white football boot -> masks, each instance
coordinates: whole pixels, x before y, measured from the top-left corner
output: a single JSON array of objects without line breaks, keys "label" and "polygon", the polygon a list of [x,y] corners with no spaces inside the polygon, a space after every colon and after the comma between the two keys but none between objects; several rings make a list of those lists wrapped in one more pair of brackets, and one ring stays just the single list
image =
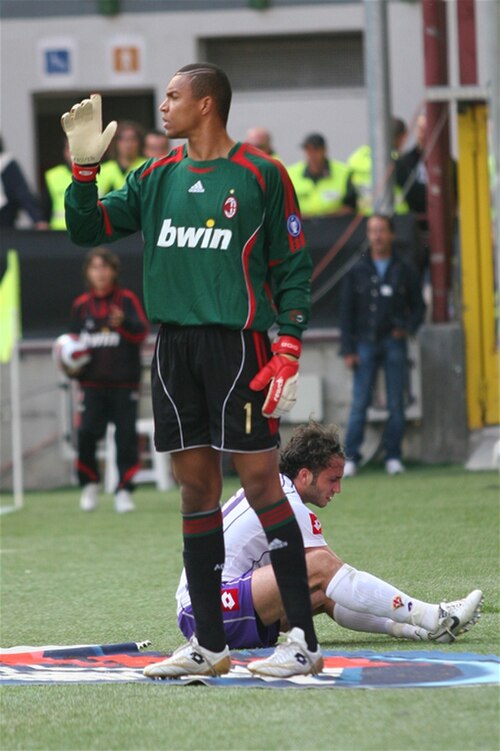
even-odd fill
[{"label": "white football boot", "polygon": [[97,483],[89,483],[83,487],[80,498],[80,510],[88,512],[93,511],[97,508],[98,504],[98,491],[99,487]]},{"label": "white football boot", "polygon": [[135,510],[135,505],[132,496],[128,490],[123,489],[116,491],[114,498],[114,508],[117,513],[125,513],[130,512]]},{"label": "white football boot", "polygon": [[396,638],[406,639],[414,641],[427,641],[429,638],[429,632],[423,628],[410,624],[392,622],[390,625],[390,634]]},{"label": "white football boot", "polygon": [[286,636],[286,640],[278,645],[275,650],[268,658],[252,661],[247,666],[248,670],[258,676],[285,678],[299,675],[318,674],[323,670],[323,659],[319,645],[315,653],[309,650],[306,643],[303,630],[295,626]]},{"label": "white football boot", "polygon": [[152,678],[177,678],[188,675],[219,676],[229,672],[231,668],[231,658],[227,645],[222,652],[213,652],[201,646],[198,642],[197,638],[193,635],[187,644],[181,646],[168,658],[160,662],[146,666],[143,672],[145,676]]},{"label": "white football boot", "polygon": [[435,631],[429,634],[429,639],[439,643],[449,643],[455,641],[456,637],[466,632],[476,624],[480,617],[482,607],[484,598],[481,590],[474,590],[464,598],[456,601],[440,603],[438,627]]}]

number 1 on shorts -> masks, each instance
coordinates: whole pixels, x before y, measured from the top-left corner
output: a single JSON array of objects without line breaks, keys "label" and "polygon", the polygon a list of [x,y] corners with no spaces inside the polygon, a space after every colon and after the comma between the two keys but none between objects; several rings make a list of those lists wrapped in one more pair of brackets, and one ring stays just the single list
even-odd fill
[{"label": "number 1 on shorts", "polygon": [[252,409],[252,405],[250,402],[246,402],[244,406],[245,414],[245,433],[250,435],[251,431],[251,423]]}]

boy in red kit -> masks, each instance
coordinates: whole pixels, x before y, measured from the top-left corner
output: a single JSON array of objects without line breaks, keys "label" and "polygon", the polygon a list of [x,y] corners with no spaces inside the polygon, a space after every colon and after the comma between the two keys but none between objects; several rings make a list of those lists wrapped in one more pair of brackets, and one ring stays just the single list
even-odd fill
[{"label": "boy in red kit", "polygon": [[78,431],[78,453],[77,466],[79,482],[82,489],[80,504],[82,511],[93,511],[97,506],[100,475],[96,457],[97,442],[104,436],[108,423],[114,423],[119,478],[114,498],[115,510],[120,513],[134,510],[132,479],[139,468],[136,423],[138,404],[138,394],[141,375],[140,346],[148,334],[148,324],[141,304],[134,293],[118,286],[119,258],[106,248],[98,246],[87,253],[83,269],[89,290],[77,298],[71,307],[70,332],[79,335],[81,340],[91,350],[91,360],[77,375],[82,390],[81,419]]}]

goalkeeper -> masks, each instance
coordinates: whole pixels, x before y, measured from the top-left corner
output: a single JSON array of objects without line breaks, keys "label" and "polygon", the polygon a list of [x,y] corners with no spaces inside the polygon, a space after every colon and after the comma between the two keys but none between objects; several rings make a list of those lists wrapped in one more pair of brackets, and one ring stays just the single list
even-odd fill
[{"label": "goalkeeper", "polygon": [[[220,500],[222,485],[220,452],[230,452],[250,505],[255,509],[271,549],[271,560],[290,628],[289,638],[268,660],[249,667],[264,675],[291,675],[321,672],[323,662],[314,629],[301,533],[288,499],[282,489],[278,471],[279,417],[294,405],[302,337],[309,318],[311,261],[304,238],[295,193],[284,167],[252,146],[234,141],[226,130],[232,90],[225,72],[206,62],[182,67],[169,82],[160,110],[169,139],[187,138],[187,143],[174,149],[163,159],[149,161],[128,175],[125,186],[98,201],[96,183],[99,163],[117,127],[112,122],[102,133],[100,96],[95,95],[75,106],[61,118],[73,159],[73,180],[66,194],[66,220],[71,239],[78,245],[95,246],[141,231],[144,242],[144,292],[146,312],[151,322],[160,324],[152,367],[152,391],[156,449],[172,452],[172,470],[180,486],[185,566],[195,621],[195,634],[163,665],[163,678],[192,674],[223,674],[231,668],[220,608],[220,584],[225,555]],[[267,331],[276,324],[277,336],[271,347]]]},{"label": "goalkeeper", "polygon": [[[391,584],[343,562],[326,543],[319,518],[305,503],[323,509],[339,491],[344,464],[344,456],[337,429],[312,423],[296,429],[281,455],[280,465],[282,486],[294,509],[304,540],[312,604],[315,614],[325,613],[340,625],[351,630],[384,634],[417,641],[451,642],[477,622],[482,605],[482,591],[475,590],[461,600],[431,604],[410,596]],[[221,589],[221,604],[228,643],[231,648],[240,649],[273,646],[280,631],[288,627],[272,568],[269,564],[268,545],[255,515],[241,489],[224,504],[223,511],[226,558]],[[188,637],[193,631],[193,615],[184,571],[176,593],[179,627]],[[161,663],[147,668],[148,674],[161,675]]]}]

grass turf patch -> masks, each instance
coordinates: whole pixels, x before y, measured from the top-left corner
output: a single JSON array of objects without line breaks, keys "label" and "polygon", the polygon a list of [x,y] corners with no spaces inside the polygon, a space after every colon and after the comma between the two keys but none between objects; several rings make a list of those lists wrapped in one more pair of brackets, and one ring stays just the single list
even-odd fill
[{"label": "grass turf patch", "polygon": [[[418,689],[364,691],[288,692],[245,691],[139,685],[5,687],[2,691],[2,749],[314,749],[498,749],[498,692],[496,688]],[[104,496],[98,512],[84,515],[79,509],[76,489],[28,494],[23,511],[2,517],[2,646],[110,642],[150,639],[154,650],[171,650],[183,641],[176,624],[174,595],[182,563],[178,491],[163,494],[142,486],[136,491],[137,513],[121,515],[114,514],[111,496]],[[358,477],[344,482],[342,493],[320,514],[327,540],[344,560],[388,580],[414,596],[431,601],[456,598],[479,586],[485,592],[485,605],[480,624],[446,650],[498,654],[498,476],[493,472],[469,473],[459,467],[412,467],[404,476],[388,477],[377,469],[365,469]],[[323,616],[316,619],[319,640],[328,648],[385,651],[421,648],[413,643],[343,630]],[[225,498],[236,488],[236,479],[226,480]]]}]

